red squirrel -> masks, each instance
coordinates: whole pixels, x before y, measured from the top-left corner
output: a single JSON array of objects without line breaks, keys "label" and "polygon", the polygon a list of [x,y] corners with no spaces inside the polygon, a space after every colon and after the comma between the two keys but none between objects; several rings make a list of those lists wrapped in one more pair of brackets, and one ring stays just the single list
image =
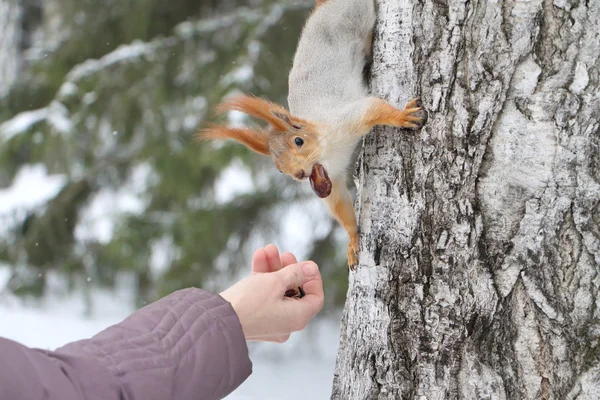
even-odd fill
[{"label": "red squirrel", "polygon": [[371,54],[372,34],[376,19],[374,0],[320,0],[306,22],[299,40],[289,78],[288,109],[264,99],[247,95],[239,95],[228,99],[216,107],[219,112],[236,110],[267,122],[269,127],[260,129],[210,125],[198,133],[198,139],[234,139],[257,153],[271,157],[277,169],[297,180],[309,179],[314,192],[325,201],[331,213],[347,232],[350,239],[347,256],[349,266],[352,271],[358,263],[358,228],[352,199],[345,184],[354,150],[361,137],[369,133],[374,126],[381,125],[415,129],[420,128],[425,122],[420,100],[411,100],[402,111],[381,99],[370,95],[363,72],[366,63]]}]

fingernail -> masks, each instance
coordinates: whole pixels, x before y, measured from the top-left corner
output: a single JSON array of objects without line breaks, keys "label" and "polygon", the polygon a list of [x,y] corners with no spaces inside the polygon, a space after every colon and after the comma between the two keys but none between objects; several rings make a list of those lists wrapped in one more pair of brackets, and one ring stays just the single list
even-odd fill
[{"label": "fingernail", "polygon": [[317,266],[315,263],[311,262],[307,262],[302,265],[303,274],[304,272],[305,276],[311,277],[317,274]]}]

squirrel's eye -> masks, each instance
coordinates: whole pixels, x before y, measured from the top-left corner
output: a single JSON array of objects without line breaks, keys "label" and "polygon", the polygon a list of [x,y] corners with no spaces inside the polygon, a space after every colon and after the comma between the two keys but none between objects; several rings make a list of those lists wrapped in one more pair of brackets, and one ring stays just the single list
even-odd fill
[{"label": "squirrel's eye", "polygon": [[298,137],[296,137],[295,140],[295,144],[299,147],[300,147],[304,144],[304,140],[302,138]]}]

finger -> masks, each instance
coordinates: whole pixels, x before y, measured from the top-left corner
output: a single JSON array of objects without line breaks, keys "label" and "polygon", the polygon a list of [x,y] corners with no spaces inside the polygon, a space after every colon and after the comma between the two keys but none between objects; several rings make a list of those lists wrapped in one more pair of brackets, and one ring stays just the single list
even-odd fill
[{"label": "finger", "polygon": [[254,253],[252,259],[252,274],[269,272],[268,269],[268,260],[264,248],[258,248]]},{"label": "finger", "polygon": [[268,272],[274,272],[280,270],[282,267],[280,259],[279,252],[276,246],[272,244],[270,244],[265,247],[265,252],[268,264]]},{"label": "finger", "polygon": [[302,330],[311,319],[323,308],[324,302],[324,296],[322,279],[317,266],[313,261],[293,264],[273,274],[279,278],[280,284],[285,285],[286,289],[300,287],[304,288],[305,296],[301,298],[293,298],[283,297],[281,301],[276,304],[277,308],[276,314],[280,316],[277,321],[280,332],[285,333],[293,332]]},{"label": "finger", "polygon": [[311,319],[315,317],[322,309],[324,304],[324,298],[315,294],[311,294],[300,299],[293,299],[285,298],[282,302],[280,310],[281,318],[279,319],[280,329],[286,332],[295,332],[303,330]]},{"label": "finger", "polygon": [[[281,262],[283,268],[293,264],[296,264],[297,262],[296,256],[289,252],[284,252],[286,253],[281,254],[280,258]],[[285,294],[286,297],[295,297],[299,298],[303,297],[305,293],[301,287],[295,287],[297,288],[288,289]]]},{"label": "finger", "polygon": [[307,261],[309,262],[298,263],[290,265],[274,273],[274,274],[280,281],[282,283],[283,289],[295,288],[301,286],[318,275],[318,267],[313,261]]},{"label": "finger", "polygon": [[280,259],[282,266],[282,267],[286,267],[289,265],[298,263],[296,258],[293,254],[289,252],[286,252],[281,254]]},{"label": "finger", "polygon": [[305,293],[305,296],[311,296],[311,295],[319,297],[324,297],[323,284],[321,275],[319,270],[317,273],[311,280],[307,282],[303,285],[303,289]]},{"label": "finger", "polygon": [[289,314],[298,316],[307,320],[306,322],[313,317],[323,308],[324,302],[324,294],[322,278],[320,272],[317,268],[317,274],[302,286],[305,293],[301,299],[288,299],[291,300],[295,300],[295,303],[291,302],[286,302],[286,307],[290,308]]}]

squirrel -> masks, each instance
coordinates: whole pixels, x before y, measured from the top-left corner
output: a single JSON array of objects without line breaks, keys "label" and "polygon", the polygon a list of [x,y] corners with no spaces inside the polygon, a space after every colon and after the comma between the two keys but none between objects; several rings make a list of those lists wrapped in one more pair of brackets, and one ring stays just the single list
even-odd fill
[{"label": "squirrel", "polygon": [[348,172],[354,151],[360,139],[377,124],[418,130],[425,122],[426,115],[419,99],[411,100],[402,111],[383,100],[370,94],[364,75],[365,66],[371,56],[373,31],[376,23],[375,0],[317,0],[316,5],[305,23],[297,46],[289,76],[288,110],[265,99],[248,95],[237,95],[226,100],[216,107],[217,112],[239,111],[268,123],[266,128],[235,127],[212,124],[199,131],[197,136],[200,140],[233,139],[257,153],[271,157],[277,169],[297,180],[309,180],[316,195],[324,200],[333,216],[346,231],[350,239],[347,253],[348,267],[353,271],[358,264],[359,239],[357,221],[351,196],[346,185]]}]

